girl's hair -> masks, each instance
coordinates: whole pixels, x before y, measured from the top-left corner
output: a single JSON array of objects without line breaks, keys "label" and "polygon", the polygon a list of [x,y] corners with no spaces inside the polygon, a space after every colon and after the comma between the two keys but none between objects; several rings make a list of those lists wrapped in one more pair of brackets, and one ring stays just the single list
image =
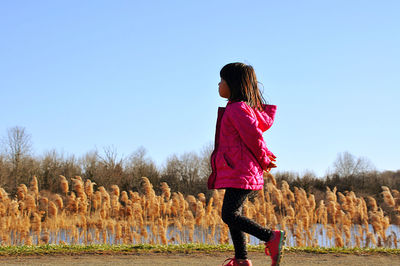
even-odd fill
[{"label": "girl's hair", "polygon": [[260,91],[259,92],[258,84],[255,72],[251,65],[247,65],[243,63],[236,62],[228,64],[223,67],[220,72],[220,77],[225,80],[230,90],[231,94],[229,98],[230,101],[244,101],[252,107],[257,109],[262,110],[262,105],[265,101]]}]

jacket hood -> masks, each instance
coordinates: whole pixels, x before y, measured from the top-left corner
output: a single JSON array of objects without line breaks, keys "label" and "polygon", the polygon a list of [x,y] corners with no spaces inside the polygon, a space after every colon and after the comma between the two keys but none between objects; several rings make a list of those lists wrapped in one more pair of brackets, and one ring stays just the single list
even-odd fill
[{"label": "jacket hood", "polygon": [[[262,111],[258,110],[257,108],[253,108],[243,102],[235,102],[247,106],[244,108],[247,108],[251,113],[250,108],[255,115],[258,122],[258,128],[263,132],[264,132],[269,129],[272,125],[273,124],[277,106],[275,105],[262,104]],[[227,105],[235,103],[234,101],[228,101]]]},{"label": "jacket hood", "polygon": [[265,104],[261,107],[263,107],[263,111],[259,111],[259,110],[254,108],[253,110],[254,110],[256,117],[258,121],[258,128],[264,132],[269,129],[272,125],[274,120],[276,110],[276,106],[274,105],[267,105]]}]

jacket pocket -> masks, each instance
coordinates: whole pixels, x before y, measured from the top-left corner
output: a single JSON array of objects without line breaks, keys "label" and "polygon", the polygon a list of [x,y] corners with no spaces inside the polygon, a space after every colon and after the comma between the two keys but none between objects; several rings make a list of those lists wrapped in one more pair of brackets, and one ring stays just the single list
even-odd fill
[{"label": "jacket pocket", "polygon": [[242,161],[246,170],[251,174],[254,175],[256,175],[260,173],[260,170],[262,173],[262,169],[256,157],[245,147],[243,150],[242,157],[243,158]]},{"label": "jacket pocket", "polygon": [[233,169],[235,168],[233,163],[229,156],[225,153],[223,153],[223,157],[225,161],[228,166],[229,167]]}]

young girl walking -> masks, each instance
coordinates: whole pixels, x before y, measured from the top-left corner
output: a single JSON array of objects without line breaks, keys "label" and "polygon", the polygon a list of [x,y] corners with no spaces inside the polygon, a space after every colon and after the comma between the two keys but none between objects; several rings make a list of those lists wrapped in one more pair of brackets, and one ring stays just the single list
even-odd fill
[{"label": "young girl walking", "polygon": [[271,256],[272,265],[279,265],[286,233],[281,230],[271,230],[262,226],[242,215],[242,209],[245,199],[252,193],[263,188],[264,181],[263,176],[263,171],[269,171],[276,166],[274,154],[268,149],[261,134],[271,127],[275,116],[276,106],[266,104],[259,90],[255,72],[252,66],[241,63],[231,63],[224,66],[220,72],[219,95],[229,100],[226,106],[218,108],[218,115],[216,129],[214,150],[211,156],[212,172],[208,180],[208,189],[226,189],[222,209],[222,220],[228,225],[235,251],[235,257],[226,264],[230,266],[243,265],[253,265],[247,257],[245,232],[265,241],[265,253]]}]

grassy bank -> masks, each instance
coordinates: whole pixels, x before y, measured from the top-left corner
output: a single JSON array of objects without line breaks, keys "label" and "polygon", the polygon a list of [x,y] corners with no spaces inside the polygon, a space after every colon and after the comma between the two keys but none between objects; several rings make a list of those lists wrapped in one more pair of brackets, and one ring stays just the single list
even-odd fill
[{"label": "grassy bank", "polygon": [[[0,256],[15,256],[38,255],[45,255],[68,254],[72,255],[87,254],[121,254],[144,253],[201,253],[224,252],[233,251],[233,245],[216,245],[194,244],[170,245],[151,245],[147,244],[139,245],[54,245],[27,246],[0,246]],[[330,253],[345,254],[396,254],[400,255],[400,249],[374,248],[318,248],[306,247],[298,248],[291,247],[287,248],[285,252],[301,253],[302,252],[320,254]],[[255,252],[264,252],[264,247],[260,245],[249,245],[247,250]]]}]

